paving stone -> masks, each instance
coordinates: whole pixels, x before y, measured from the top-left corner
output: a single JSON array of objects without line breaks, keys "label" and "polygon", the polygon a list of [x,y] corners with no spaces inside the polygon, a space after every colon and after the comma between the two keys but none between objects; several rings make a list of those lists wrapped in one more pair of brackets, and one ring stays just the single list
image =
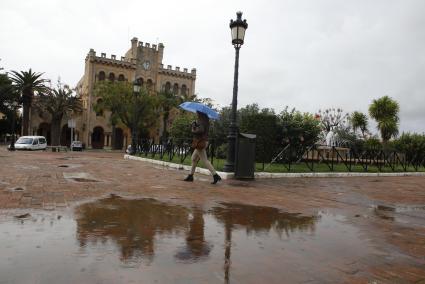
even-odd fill
[{"label": "paving stone", "polygon": [[[24,208],[62,211],[93,198],[102,198],[112,193],[135,198],[147,197],[183,203],[188,206],[198,206],[208,208],[221,202],[232,203],[243,203],[261,206],[275,207],[288,212],[310,215],[322,211],[331,211],[340,216],[344,216],[341,221],[355,227],[364,237],[365,242],[371,242],[375,250],[366,257],[358,259],[335,258],[323,268],[321,263],[314,264],[323,271],[338,270],[346,283],[401,283],[423,283],[425,278],[425,210],[417,210],[410,217],[409,212],[390,212],[394,220],[383,219],[374,210],[378,204],[395,208],[400,205],[408,206],[412,205],[425,206],[425,178],[420,176],[408,177],[378,177],[314,178],[260,179],[248,182],[229,179],[221,181],[216,185],[210,185],[211,176],[196,174],[194,183],[188,183],[181,180],[187,175],[187,170],[176,170],[138,161],[124,160],[122,153],[86,152],[74,153],[82,167],[74,168],[59,168],[67,154],[44,152],[24,152],[10,153],[0,147],[0,154],[4,163],[11,166],[0,170],[0,210]],[[102,182],[68,182],[64,177],[63,172],[72,173],[86,173],[89,177]],[[320,276],[311,275],[313,283],[327,282]],[[14,192],[9,189],[20,186],[26,189],[22,192]],[[19,165],[29,165],[25,170],[19,170]],[[328,258],[323,257],[323,264]],[[305,249],[310,249],[307,243]],[[2,189],[6,184],[7,189]]]}]

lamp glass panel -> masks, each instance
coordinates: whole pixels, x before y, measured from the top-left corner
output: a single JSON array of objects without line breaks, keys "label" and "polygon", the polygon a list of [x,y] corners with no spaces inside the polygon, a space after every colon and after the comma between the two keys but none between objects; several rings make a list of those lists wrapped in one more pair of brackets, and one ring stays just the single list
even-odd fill
[{"label": "lamp glass panel", "polygon": [[237,39],[237,34],[238,30],[237,26],[231,28],[232,41],[236,39]]},{"label": "lamp glass panel", "polygon": [[245,29],[244,27],[238,27],[238,39],[242,41],[242,42],[244,41]]}]

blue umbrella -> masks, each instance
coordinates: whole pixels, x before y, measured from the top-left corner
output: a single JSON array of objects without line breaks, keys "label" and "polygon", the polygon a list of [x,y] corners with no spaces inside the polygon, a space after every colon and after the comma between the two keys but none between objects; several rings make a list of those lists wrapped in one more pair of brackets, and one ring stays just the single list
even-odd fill
[{"label": "blue umbrella", "polygon": [[219,114],[215,111],[209,107],[203,104],[195,102],[185,102],[179,105],[183,110],[189,111],[195,113],[198,111],[205,114],[211,119],[215,119],[215,120],[219,119]]}]

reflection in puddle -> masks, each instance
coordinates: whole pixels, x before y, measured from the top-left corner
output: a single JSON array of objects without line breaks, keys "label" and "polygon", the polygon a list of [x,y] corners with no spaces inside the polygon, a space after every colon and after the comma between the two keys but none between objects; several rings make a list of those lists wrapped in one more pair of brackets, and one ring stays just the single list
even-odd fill
[{"label": "reflection in puddle", "polygon": [[77,182],[99,182],[98,180],[83,178],[73,178],[71,179]]},{"label": "reflection in puddle", "polygon": [[282,212],[278,209],[270,207],[262,207],[240,204],[234,204],[222,203],[223,207],[217,207],[213,208],[212,212],[219,222],[225,224],[225,227],[241,226],[246,229],[247,233],[256,232],[267,232],[273,229],[273,230],[279,234],[284,232],[289,236],[290,232],[301,231],[314,231],[314,225],[319,217],[317,216],[305,216],[295,213]]},{"label": "reflection in puddle", "polygon": [[152,199],[132,200],[128,200],[114,196],[114,197],[103,199],[97,202],[85,204],[77,208],[76,216],[77,228],[77,238],[81,247],[86,247],[87,242],[91,242],[92,245],[98,242],[104,243],[108,240],[114,241],[120,250],[121,258],[124,261],[137,261],[142,259],[151,260],[154,254],[154,242],[155,236],[179,234],[187,227],[189,211],[184,208],[179,206],[170,206]]},{"label": "reflection in puddle", "polygon": [[425,205],[398,205],[394,206],[380,205],[373,205],[372,208],[375,215],[380,218],[386,220],[393,221],[406,222],[403,217],[417,217],[422,218],[425,211]]},{"label": "reflection in puddle", "polygon": [[35,277],[38,283],[121,283],[125,282],[162,283],[231,283],[281,283],[284,278],[289,283],[305,281],[322,282],[341,282],[344,276],[340,271],[333,268],[331,263],[350,263],[370,252],[367,245],[360,238],[357,229],[345,223],[343,217],[320,213],[314,216],[285,213],[275,208],[223,203],[209,210],[196,207],[190,208],[151,199],[128,200],[115,195],[108,198],[81,205],[75,209],[74,217],[66,216],[41,216],[31,212],[31,218],[15,219],[0,223],[0,233],[3,237],[0,262],[0,273],[6,282],[28,283]]},{"label": "reflection in puddle", "polygon": [[239,204],[231,204],[223,203],[224,207],[215,207],[212,212],[219,222],[223,223],[225,228],[225,275],[225,279],[226,283],[230,280],[229,269],[230,271],[232,239],[232,229],[236,227],[240,227],[246,230],[247,234],[264,232],[266,233],[273,229],[280,237],[283,231],[289,237],[290,232],[310,230],[308,231],[314,231],[314,224],[318,218],[316,217],[301,216],[298,214],[294,214],[283,212],[275,208],[267,207],[261,207]]}]

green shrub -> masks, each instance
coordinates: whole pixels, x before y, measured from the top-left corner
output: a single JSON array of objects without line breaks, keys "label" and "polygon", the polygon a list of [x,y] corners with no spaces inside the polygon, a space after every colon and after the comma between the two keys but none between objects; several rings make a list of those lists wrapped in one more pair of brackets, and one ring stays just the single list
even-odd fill
[{"label": "green shrub", "polygon": [[404,153],[406,156],[407,161],[422,161],[425,157],[425,134],[409,133],[403,133],[399,138],[395,139],[392,143],[397,151]]}]

